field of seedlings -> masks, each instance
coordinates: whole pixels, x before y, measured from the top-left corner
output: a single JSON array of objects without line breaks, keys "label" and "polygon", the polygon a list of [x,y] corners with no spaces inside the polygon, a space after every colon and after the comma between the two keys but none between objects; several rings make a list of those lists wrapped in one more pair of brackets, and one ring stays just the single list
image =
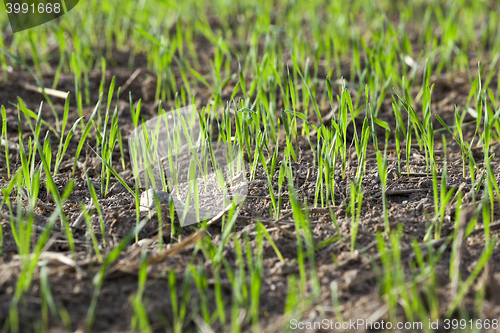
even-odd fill
[{"label": "field of seedlings", "polygon": [[0,332],[367,332],[500,332],[500,186],[500,3],[495,0],[351,0],[347,1],[303,0],[134,0],[82,0],[65,15],[42,25],[13,34],[4,6],[0,6]]}]

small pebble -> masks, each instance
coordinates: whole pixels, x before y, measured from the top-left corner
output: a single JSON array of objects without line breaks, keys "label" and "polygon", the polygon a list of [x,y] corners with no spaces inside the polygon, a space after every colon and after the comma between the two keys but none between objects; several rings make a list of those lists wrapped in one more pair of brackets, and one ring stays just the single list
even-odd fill
[{"label": "small pebble", "polygon": [[117,182],[109,189],[109,193],[107,194],[113,195],[121,193],[126,191],[126,188],[119,182]]},{"label": "small pebble", "polygon": [[433,184],[433,181],[431,179],[427,178],[424,178],[419,181],[418,186],[420,188],[432,188]]},{"label": "small pebble", "polygon": [[397,178],[397,170],[393,169],[388,170],[387,179],[393,179]]},{"label": "small pebble", "polygon": [[155,209],[155,204],[154,195],[155,191],[157,196],[158,196],[159,204],[163,206],[168,205],[170,196],[167,192],[160,190],[148,189],[150,190],[145,191],[141,194],[140,203],[140,211],[144,211],[153,210]]}]

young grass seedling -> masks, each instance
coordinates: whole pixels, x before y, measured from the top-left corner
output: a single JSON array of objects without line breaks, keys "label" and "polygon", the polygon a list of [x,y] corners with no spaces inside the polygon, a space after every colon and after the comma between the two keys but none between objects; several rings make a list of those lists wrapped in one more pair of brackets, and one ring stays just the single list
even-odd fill
[{"label": "young grass seedling", "polygon": [[133,329],[138,329],[142,332],[147,333],[152,332],[149,321],[147,313],[145,301],[143,300],[143,296],[146,283],[147,279],[147,269],[148,265],[147,260],[147,249],[143,248],[141,252],[141,260],[139,272],[138,290],[136,294],[131,298],[131,302],[134,310],[134,314],[131,325]]},{"label": "young grass seedling", "polygon": [[106,241],[105,230],[104,219],[102,211],[100,207],[95,189],[93,183],[86,172],[85,171],[86,183],[87,181],[87,186],[91,195],[91,198],[98,213],[101,231],[102,237],[103,247],[106,247]]}]

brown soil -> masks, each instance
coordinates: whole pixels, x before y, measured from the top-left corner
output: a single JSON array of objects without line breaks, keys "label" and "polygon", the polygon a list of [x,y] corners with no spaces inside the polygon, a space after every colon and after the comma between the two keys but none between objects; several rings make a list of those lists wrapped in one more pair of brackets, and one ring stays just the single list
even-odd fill
[{"label": "brown soil", "polygon": [[[374,243],[376,232],[384,230],[381,193],[374,150],[370,150],[366,174],[363,179],[364,197],[357,243],[359,249],[352,257],[350,253],[350,217],[346,218],[345,205],[349,199],[349,183],[342,179],[338,167],[336,177],[336,195],[337,205],[334,209],[341,235],[346,241],[332,243],[316,251],[316,261],[323,297],[306,312],[305,319],[317,321],[335,318],[330,295],[330,282],[337,281],[344,320],[370,317],[383,303],[379,295],[377,278],[369,257],[377,258],[377,249]],[[434,208],[430,178],[425,175],[425,160],[421,151],[414,147],[411,153],[410,170],[413,176],[398,177],[392,173],[388,182],[388,208],[391,227],[401,226],[403,247],[411,246],[412,239],[422,240],[428,226],[427,213],[432,216]],[[84,228],[74,228],[79,270],[52,260],[48,262],[51,289],[56,305],[65,307],[72,323],[70,330],[83,329],[94,288],[91,280],[101,266],[87,255],[89,250]],[[262,331],[281,331],[286,320],[283,316],[290,275],[298,274],[296,238],[283,231],[275,230],[269,233],[286,260],[281,264],[269,242],[264,243],[264,273],[260,304],[260,321]],[[190,246],[151,266],[145,296],[153,331],[171,331],[173,321],[167,272],[175,269],[179,295],[188,263],[201,264],[210,272],[210,264],[206,262],[202,253]],[[105,279],[98,300],[93,331],[128,331],[133,313],[129,299],[137,290],[137,270],[116,270]],[[108,197],[99,199],[104,215],[108,245],[105,252],[117,245],[136,224],[134,197],[118,184]],[[44,96],[25,89],[15,82],[35,83],[30,75],[18,68],[8,75],[8,80],[0,82],[0,103],[7,108],[9,142],[18,142],[17,110],[9,102],[16,103],[18,95],[32,111],[37,109]],[[0,259],[0,328],[5,324],[21,266],[9,221],[1,220],[4,240],[3,255]],[[256,181],[251,183],[249,195],[236,222],[238,238],[247,234],[255,250],[256,246],[255,219],[270,219],[267,182],[263,170],[258,170]],[[449,123],[453,123],[454,104],[464,106],[470,86],[459,75],[434,77],[433,110]],[[87,171],[94,182],[99,184],[100,162],[90,149],[85,149],[79,159],[74,190],[65,206],[65,213],[71,223],[80,215],[80,202],[89,204],[90,198],[83,171]],[[308,207],[313,207],[317,168],[312,168],[312,155],[308,143],[301,137],[295,171],[296,186],[301,200],[307,198]],[[30,331],[41,322],[40,278],[37,270],[24,302],[19,303],[21,331]],[[464,185],[464,204],[471,205],[470,179],[463,179],[461,156],[451,138],[447,135],[449,187]],[[329,212],[312,208],[310,212],[315,243],[334,236],[337,232]],[[464,281],[474,267],[484,246],[484,234],[478,233],[465,241],[463,259]],[[436,276],[440,303],[446,305],[450,301],[449,274],[450,246],[437,266]],[[81,134],[80,128],[75,134],[55,182],[61,191],[70,180],[75,150]],[[128,91],[121,91],[119,126],[125,139],[133,129],[128,102]],[[123,86],[134,70],[116,68],[106,73],[107,86],[115,75],[117,86]],[[117,148],[114,168],[128,181],[133,183],[127,145],[124,141],[126,168],[122,169]],[[455,223],[455,202],[446,210],[443,228],[443,237],[453,232]],[[92,105],[84,107],[84,116],[89,117],[96,99],[101,73],[91,72]],[[500,308],[494,296],[489,294],[483,310],[488,318],[499,318]],[[147,84],[147,75],[142,75],[128,88],[134,100],[143,98],[143,83]],[[68,255],[69,249],[64,237],[55,237],[46,250]],[[158,221],[154,216],[140,232],[139,238],[152,238],[157,235]],[[390,95],[384,102],[378,117],[393,126]],[[500,276],[500,263],[493,259],[489,268],[489,286],[495,286]],[[63,74],[56,89],[74,92],[73,75]],[[36,224],[43,228],[51,211],[41,206],[36,209]],[[236,254],[232,238],[223,253],[231,266],[236,267]],[[218,221],[208,228],[214,246],[220,244],[221,225]],[[199,306],[199,295],[194,283],[190,287],[190,302],[188,313]],[[232,297],[230,279],[223,273],[223,298],[229,305]],[[0,152],[0,186],[8,182],[3,148]],[[147,120],[155,114],[157,106],[150,100],[143,104],[143,115]],[[355,151],[352,147],[347,167],[348,179],[353,178],[356,166]],[[201,85],[197,88],[197,102],[203,106],[211,95]],[[48,105],[44,102],[42,118],[53,124],[55,119]],[[51,332],[60,331],[64,326],[60,319],[50,317]],[[10,150],[11,172],[20,165],[17,151]],[[397,170],[397,155],[390,149],[388,170]],[[27,121],[21,116],[25,145],[31,133]],[[79,117],[73,98],[70,110],[70,124]],[[119,258],[128,258],[138,248],[131,243]],[[48,207],[54,205],[42,186],[40,198]],[[215,304],[212,274],[207,292],[211,304]],[[466,296],[467,309],[472,313],[474,294]],[[182,228],[182,239],[195,233],[192,227]],[[95,232],[100,233],[99,217],[93,216],[92,223]],[[63,101],[53,98],[56,109],[62,115]],[[500,178],[500,164],[493,159],[494,174]],[[195,331],[194,317],[182,331]],[[54,74],[48,73],[42,78],[49,87]],[[402,256],[405,264],[414,259],[409,252]],[[165,248],[171,241],[168,231],[164,236]],[[163,229],[169,231],[170,221],[165,217]],[[288,199],[284,199],[283,210],[291,209]],[[150,248],[149,256],[158,255],[158,249]],[[322,106],[323,117],[329,113],[329,107]],[[465,133],[470,136],[475,129],[468,127]],[[223,98],[229,98],[234,84],[230,88]],[[499,155],[500,146],[494,145],[492,149]],[[226,306],[226,317],[230,319],[230,307]],[[215,326],[214,332],[222,331],[222,326]],[[165,102],[164,109],[174,105],[170,102]],[[406,163],[402,157],[402,170],[406,170]],[[136,67],[144,66],[138,57]],[[293,227],[283,226],[284,230],[293,231]],[[500,236],[497,228],[491,235]],[[62,231],[58,223],[55,231]],[[500,254],[495,248],[494,258]],[[438,153],[438,162],[444,156]],[[293,219],[284,220],[292,225]],[[42,138],[46,129],[42,126]]]}]

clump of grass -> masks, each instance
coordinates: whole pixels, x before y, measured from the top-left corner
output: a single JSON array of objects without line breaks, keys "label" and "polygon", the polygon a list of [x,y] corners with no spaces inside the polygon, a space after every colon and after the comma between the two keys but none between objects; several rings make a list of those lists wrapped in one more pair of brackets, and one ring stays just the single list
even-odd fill
[{"label": "clump of grass", "polygon": [[87,185],[87,186],[91,195],[91,198],[94,205],[95,206],[98,213],[100,225],[101,230],[103,247],[106,247],[106,240],[105,231],[104,218],[97,196],[93,183],[86,172],[85,173]]},{"label": "clump of grass", "polygon": [[443,166],[441,174],[441,183],[439,187],[437,172],[438,174],[437,167],[433,165],[431,167],[433,190],[434,201],[435,215],[434,219],[425,236],[423,241],[426,241],[431,233],[433,228],[435,229],[434,238],[439,240],[441,237],[442,226],[446,208],[454,193],[455,188],[451,188],[448,192],[447,185],[447,179],[446,143],[446,139],[444,134],[442,138],[443,146],[443,150],[445,153],[443,162]]},{"label": "clump of grass", "polygon": [[143,299],[143,296],[147,278],[147,252],[145,248],[141,252],[141,263],[139,271],[139,281],[138,290],[134,297],[131,300],[134,310],[134,316],[131,323],[132,328],[138,329],[142,332],[151,332],[149,320],[147,314],[146,305]]},{"label": "clump of grass", "polygon": [[139,225],[137,226],[122,239],[116,247],[111,250],[104,260],[104,261],[96,275],[93,278],[92,282],[94,286],[94,289],[90,305],[88,309],[86,320],[86,329],[89,330],[92,328],[94,321],[95,317],[95,313],[97,305],[97,301],[105,278],[106,272],[109,267],[118,257],[125,248],[130,242],[140,231],[144,226],[147,223],[148,219],[143,219]]},{"label": "clump of grass", "polygon": [[83,118],[83,117],[78,118],[73,125],[69,131],[63,144],[64,131],[68,122],[69,108],[69,93],[65,102],[64,109],[62,125],[61,130],[60,140],[57,152],[55,165],[54,170],[54,175],[58,173],[60,165],[63,160],[71,139],[78,125]]},{"label": "clump of grass", "polygon": [[351,182],[350,185],[351,200],[350,204],[351,218],[351,254],[355,253],[354,252],[356,239],[360,220],[362,202],[363,198],[363,190],[361,187],[361,182]]}]

